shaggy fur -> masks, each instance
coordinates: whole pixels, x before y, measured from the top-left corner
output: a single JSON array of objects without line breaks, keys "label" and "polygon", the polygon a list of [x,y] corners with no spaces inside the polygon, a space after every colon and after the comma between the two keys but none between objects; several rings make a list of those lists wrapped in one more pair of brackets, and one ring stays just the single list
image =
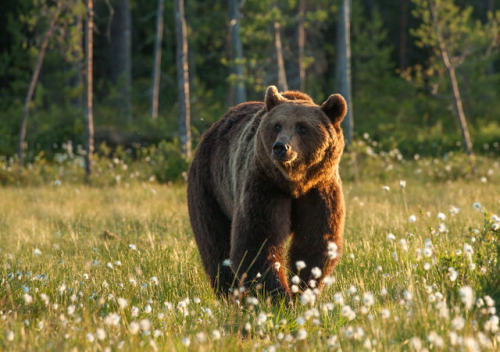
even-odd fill
[{"label": "shaggy fur", "polygon": [[[345,213],[342,190],[338,167],[344,144],[340,123],[346,114],[346,101],[338,94],[331,95],[321,106],[316,105],[309,96],[300,92],[290,91],[280,94],[273,85],[266,90],[265,102],[246,102],[233,107],[205,133],[195,155],[188,175],[188,205],[192,227],[204,267],[217,293],[227,293],[234,286],[263,284],[265,290],[275,295],[292,297],[287,277],[296,273],[295,262],[302,259],[308,266],[298,273],[302,281],[301,288],[305,288],[312,278],[311,269],[318,266],[324,274],[316,281],[320,289],[324,277],[331,272],[338,259],[328,258],[328,244],[333,241],[341,254]],[[284,244],[292,236],[288,256],[284,251]],[[222,265],[229,257],[232,266]],[[278,144],[287,147],[280,152]],[[284,261],[289,258],[289,265]]]}]

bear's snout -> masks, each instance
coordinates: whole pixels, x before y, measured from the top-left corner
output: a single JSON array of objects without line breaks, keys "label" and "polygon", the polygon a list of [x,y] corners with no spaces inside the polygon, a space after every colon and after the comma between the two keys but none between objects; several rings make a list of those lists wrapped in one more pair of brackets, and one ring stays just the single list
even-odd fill
[{"label": "bear's snout", "polygon": [[273,152],[273,157],[278,160],[281,161],[285,161],[288,159],[287,155],[291,149],[291,146],[288,144],[283,143],[283,142],[278,141],[273,144],[272,148]]}]

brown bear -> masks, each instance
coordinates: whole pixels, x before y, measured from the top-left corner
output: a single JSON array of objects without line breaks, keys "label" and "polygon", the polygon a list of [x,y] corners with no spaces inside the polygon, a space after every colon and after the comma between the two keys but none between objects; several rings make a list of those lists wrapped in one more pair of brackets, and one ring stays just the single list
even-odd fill
[{"label": "brown bear", "polygon": [[[303,289],[309,286],[321,289],[324,278],[331,273],[341,251],[345,215],[342,188],[338,167],[345,143],[340,124],[348,109],[342,95],[334,94],[318,107],[309,96],[300,92],[290,91],[280,94],[275,86],[269,86],[266,92],[264,102],[245,102],[233,107],[205,133],[198,147],[189,171],[188,180],[188,204],[191,223],[204,267],[216,292],[226,294],[234,287],[262,287],[274,297],[279,296],[292,297],[287,277],[298,274]],[[296,261],[303,261],[307,266],[300,271],[296,268]],[[291,236],[289,254],[285,253],[285,244]]]}]

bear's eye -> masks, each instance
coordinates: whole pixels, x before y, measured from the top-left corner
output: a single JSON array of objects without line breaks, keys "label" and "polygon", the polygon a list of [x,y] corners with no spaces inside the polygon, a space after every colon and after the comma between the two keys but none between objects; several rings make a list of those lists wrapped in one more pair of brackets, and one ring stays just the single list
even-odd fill
[{"label": "bear's eye", "polygon": [[301,124],[299,124],[296,126],[296,130],[298,134],[303,135],[307,133],[307,127]]},{"label": "bear's eye", "polygon": [[280,132],[282,127],[281,124],[277,123],[276,123],[273,128],[275,132]]}]

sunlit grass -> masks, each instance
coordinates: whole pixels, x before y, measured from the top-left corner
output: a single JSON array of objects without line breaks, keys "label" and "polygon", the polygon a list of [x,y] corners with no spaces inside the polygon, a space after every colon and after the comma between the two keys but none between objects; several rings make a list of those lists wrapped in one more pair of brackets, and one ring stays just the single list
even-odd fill
[{"label": "sunlit grass", "polygon": [[[399,180],[346,182],[344,186],[347,210],[344,255],[334,273],[335,282],[326,288],[313,306],[303,306],[298,300],[293,308],[286,305],[269,306],[262,300],[256,305],[218,300],[213,294],[202,268],[188,219],[184,185],[160,185],[148,182],[105,188],[95,188],[62,184],[29,188],[5,188],[0,190],[0,278],[0,348],[4,350],[55,350],[76,348],[80,350],[135,350],[143,348],[164,350],[189,349],[199,350],[282,349],[321,350],[329,348],[347,350],[408,350],[421,348],[479,350],[499,350],[500,336],[495,324],[496,310],[484,296],[499,298],[494,280],[500,276],[498,256],[493,249],[499,245],[499,232],[491,230],[493,213],[500,214],[500,184],[491,181],[485,183],[469,181],[428,182],[417,177],[406,179],[406,188],[401,188]],[[468,286],[474,290],[473,306],[466,310],[458,289]],[[456,268],[457,276],[452,282],[448,263]],[[474,249],[469,258],[464,246],[467,242]],[[480,202],[479,210],[473,207],[474,202]],[[408,221],[413,214],[416,222]]]}]

